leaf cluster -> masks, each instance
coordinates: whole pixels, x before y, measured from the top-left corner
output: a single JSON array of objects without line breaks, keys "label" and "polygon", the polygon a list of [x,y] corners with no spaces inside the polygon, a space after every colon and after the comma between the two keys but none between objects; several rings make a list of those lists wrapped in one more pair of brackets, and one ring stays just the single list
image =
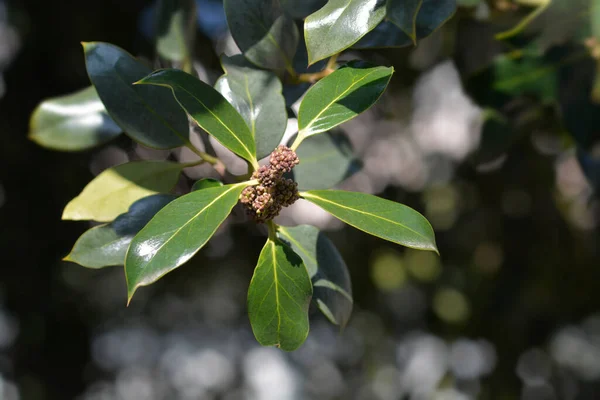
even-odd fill
[{"label": "leaf cluster", "polygon": [[[360,168],[345,137],[331,131],[370,108],[383,94],[393,74],[393,68],[352,61],[337,66],[337,54],[353,46],[408,45],[431,33],[454,13],[455,1],[355,0],[284,0],[269,2],[254,0],[225,0],[224,5],[230,32],[243,54],[220,58],[224,73],[213,87],[193,76],[193,1],[167,0],[160,1],[156,57],[172,67],[155,71],[122,49],[109,43],[93,42],[82,44],[91,86],[79,92],[44,102],[33,112],[30,137],[45,147],[69,151],[86,150],[104,143],[122,133],[143,146],[158,149],[188,148],[198,156],[197,162],[137,161],[111,167],[92,180],[64,209],[63,220],[91,220],[105,223],[84,233],[65,259],[93,269],[124,264],[129,302],[139,288],[153,283],[192,258],[210,239],[228,217],[245,190],[264,183],[257,179],[261,160],[283,147],[298,156],[299,164],[288,173],[300,189],[299,197],[320,207],[346,223],[369,234],[407,247],[437,252],[433,229],[421,214],[406,206],[368,194],[329,189]],[[248,291],[248,315],[258,342],[291,351],[302,345],[309,332],[308,308],[311,301],[334,323],[344,327],[350,316],[353,302],[350,278],[344,262],[331,240],[313,226],[284,227],[267,218],[268,238],[260,255]],[[248,164],[247,174],[236,176],[227,171],[219,157],[193,145],[190,137],[198,128]],[[280,146],[287,126],[287,112],[283,86],[309,84],[298,109],[298,131],[289,148]],[[171,193],[184,169],[208,162],[221,174],[222,180],[200,179],[187,194]],[[296,59],[305,59],[311,65],[330,57],[325,67],[317,71],[299,68]],[[377,29],[390,29],[390,23],[398,40],[393,43],[379,41]]]}]

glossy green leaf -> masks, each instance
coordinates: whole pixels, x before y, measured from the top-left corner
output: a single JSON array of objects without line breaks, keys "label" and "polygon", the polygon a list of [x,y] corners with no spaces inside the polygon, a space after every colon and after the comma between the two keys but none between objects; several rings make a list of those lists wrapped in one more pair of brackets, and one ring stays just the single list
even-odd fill
[{"label": "glossy green leaf", "polygon": [[298,44],[299,33],[294,21],[284,13],[278,1],[250,0],[224,0],[224,6],[227,20],[232,37],[247,59],[259,67],[276,70],[290,69],[292,60]]},{"label": "glossy green leaf", "polygon": [[157,4],[157,26],[156,49],[159,55],[167,60],[179,63],[191,63],[193,42],[194,42],[196,25],[196,12],[194,0],[159,0]]},{"label": "glossy green leaf", "polygon": [[356,172],[360,169],[360,161],[355,157],[350,143],[346,136],[341,134],[332,134],[326,131],[324,134],[311,137],[302,142],[296,151],[299,158],[300,162],[292,171],[290,175],[298,184],[299,190],[324,189],[328,189],[338,184]]},{"label": "glossy green leaf", "polygon": [[133,238],[150,220],[159,210],[177,197],[167,194],[157,194],[138,200],[130,207],[128,212],[120,215],[113,222],[95,227],[88,230],[78,239],[70,253],[63,259],[90,268],[99,268],[124,264],[126,252]]},{"label": "glossy green leaf", "polygon": [[296,349],[306,340],[309,330],[308,310],[312,294],[312,284],[306,268],[301,257],[296,254],[289,246],[277,240],[269,239],[262,250],[248,290],[248,312],[251,325],[257,341],[264,346],[276,346],[286,351],[292,351]]},{"label": "glossy green leaf", "polygon": [[327,0],[280,0],[281,5],[286,13],[290,16],[295,19],[304,19],[309,15],[313,13],[324,6],[327,2]]},{"label": "glossy green leaf", "polygon": [[393,67],[368,67],[359,62],[351,62],[322,79],[310,88],[301,103],[298,116],[299,136],[304,138],[326,131],[351,119],[363,112],[373,105],[383,93],[389,82],[393,73]]},{"label": "glossy green leaf", "polygon": [[219,78],[215,87],[235,108],[243,117],[255,139],[257,156],[258,160],[268,156],[281,141],[287,125],[287,113],[285,107],[285,101],[282,94],[282,85],[276,75],[271,72],[258,69],[251,64],[241,55],[230,57],[223,56],[221,62],[226,74]]},{"label": "glossy green leaf", "polygon": [[102,222],[111,221],[121,214],[126,212],[132,203],[140,199],[153,194],[169,192],[176,183],[182,170],[188,165],[162,161],[139,161],[122,164],[105,170],[90,182],[79,195],[69,202],[63,211],[62,220],[94,220]]},{"label": "glossy green leaf", "polygon": [[67,151],[77,151],[86,150],[105,143],[119,135],[123,131],[108,115],[94,88],[89,87],[74,93],[45,100],[37,106],[31,117],[29,138],[40,145],[54,150]]},{"label": "glossy green leaf", "polygon": [[200,190],[210,188],[223,186],[222,182],[216,179],[210,178],[204,178],[195,182],[192,187],[191,190],[192,191]]},{"label": "glossy green leaf", "polygon": [[177,199],[166,206],[134,237],[126,256],[125,269],[129,300],[138,287],[151,284],[187,261],[208,242],[217,229],[230,213],[247,183],[241,183],[194,191]]},{"label": "glossy green leaf", "polygon": [[169,87],[180,104],[195,121],[200,126],[227,148],[248,161],[256,164],[256,154],[254,138],[244,120],[232,105],[217,91],[209,85],[190,75],[180,70],[172,69],[165,69],[156,71],[137,82],[136,86],[153,85]]},{"label": "glossy green leaf", "polygon": [[410,207],[365,193],[331,190],[317,190],[300,193],[302,197],[318,206],[344,222],[377,237],[412,248],[437,252],[434,233],[430,224],[422,215]]},{"label": "glossy green leaf", "polygon": [[303,260],[313,284],[313,299],[326,317],[333,323],[341,326],[345,326],[351,315],[353,304],[350,276],[345,263],[334,244],[315,227],[307,225],[301,225],[294,227],[279,227],[278,232],[279,239],[290,246]]},{"label": "glossy green leaf", "polygon": [[424,0],[387,0],[387,11],[386,16],[391,22],[397,26],[409,36],[416,45],[416,38],[417,40],[416,29],[416,24],[417,16]]},{"label": "glossy green leaf", "polygon": [[150,73],[151,69],[120,48],[111,44],[98,42],[83,43],[85,55],[87,71],[91,81],[110,116],[131,138],[149,147],[163,149],[175,148],[184,145],[189,142],[189,126],[187,117],[169,92],[165,88],[145,86],[136,86],[132,84]]},{"label": "glossy green leaf", "polygon": [[305,37],[310,64],[336,54],[353,45],[382,21],[386,13],[385,1],[379,0],[329,0],[324,7],[306,18],[304,26]]}]

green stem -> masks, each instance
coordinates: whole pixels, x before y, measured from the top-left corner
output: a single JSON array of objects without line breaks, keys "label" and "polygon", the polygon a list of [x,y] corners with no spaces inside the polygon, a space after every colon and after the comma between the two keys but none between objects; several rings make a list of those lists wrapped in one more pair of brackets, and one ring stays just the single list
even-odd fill
[{"label": "green stem", "polygon": [[191,142],[187,142],[186,147],[201,158],[202,162],[206,162],[212,165],[222,177],[225,173],[225,169],[226,169],[224,165],[219,158],[213,156],[196,148]]},{"label": "green stem", "polygon": [[266,222],[269,232],[269,239],[273,241],[277,240],[277,234],[278,226],[271,220],[270,220]]},{"label": "green stem", "polygon": [[296,151],[296,150],[305,138],[305,137],[302,133],[302,131],[300,131],[297,136],[290,148],[294,151]]}]

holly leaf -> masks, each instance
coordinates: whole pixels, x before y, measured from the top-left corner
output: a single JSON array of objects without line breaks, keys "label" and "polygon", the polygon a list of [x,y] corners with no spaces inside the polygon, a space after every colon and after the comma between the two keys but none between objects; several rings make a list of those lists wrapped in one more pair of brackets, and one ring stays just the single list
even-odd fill
[{"label": "holly leaf", "polygon": [[301,225],[294,227],[279,227],[278,232],[279,239],[290,246],[303,260],[313,284],[313,299],[321,311],[332,323],[344,327],[349,319],[353,308],[352,290],[349,273],[344,261],[333,243],[315,227],[307,225]]},{"label": "holly leaf", "polygon": [[182,169],[189,165],[162,161],[137,161],[119,165],[105,170],[90,182],[79,195],[69,202],[63,211],[62,220],[93,220],[103,222],[111,221],[121,214],[126,212],[132,203],[142,198],[155,194],[169,192],[177,182]]},{"label": "holly leaf", "polygon": [[348,138],[345,135],[326,132],[324,134],[313,136],[303,141],[296,151],[300,163],[291,171],[290,175],[298,184],[299,190],[322,189],[328,189],[338,184],[358,171],[361,167],[361,163],[355,156]]},{"label": "holly leaf", "polygon": [[179,63],[191,63],[192,55],[192,51],[196,28],[196,12],[195,1],[191,0],[159,0],[157,6],[157,26],[156,49],[159,55],[167,60]]},{"label": "holly leaf", "polygon": [[309,62],[311,64],[340,52],[350,47],[378,25],[384,19],[386,12],[385,1],[381,0],[329,0],[327,4],[319,10],[307,17],[304,24],[304,30]]},{"label": "holly leaf", "polygon": [[165,69],[156,71],[137,82],[136,86],[152,85],[168,87],[172,90],[173,94],[181,106],[192,118],[198,125],[231,151],[255,165],[257,164],[255,144],[253,136],[241,115],[236,110],[221,94],[209,85],[190,75],[180,70],[172,69]]},{"label": "holly leaf", "polygon": [[291,63],[298,44],[299,33],[294,21],[284,13],[278,1],[250,0],[225,0],[224,5],[227,21],[232,36],[236,43],[247,59],[256,65],[263,68],[277,70],[291,69]]},{"label": "holly leaf", "polygon": [[245,120],[256,142],[257,159],[261,159],[269,155],[280,143],[287,125],[287,113],[285,107],[285,101],[282,94],[282,85],[276,75],[271,72],[258,69],[251,64],[241,55],[230,57],[223,56],[221,61],[225,74],[216,82],[215,87],[234,107]]},{"label": "holly leaf", "polygon": [[247,183],[243,183],[203,189],[194,191],[175,200],[159,211],[156,215],[133,239],[126,256],[125,267],[129,302],[139,286],[145,286],[155,282],[163,276],[186,262],[203,247],[230,213]]},{"label": "holly leaf", "polygon": [[286,13],[295,19],[303,19],[305,18],[322,7],[326,4],[327,0],[280,0],[281,5]]},{"label": "holly leaf", "polygon": [[410,207],[365,193],[333,190],[315,190],[301,193],[301,197],[317,205],[337,218],[350,225],[367,233],[398,244],[411,248],[438,252],[435,242],[435,238],[433,230],[426,218]]},{"label": "holly leaf", "polygon": [[29,138],[41,146],[60,151],[80,151],[89,149],[105,143],[121,134],[122,130],[107,114],[105,108],[93,87],[89,87],[74,93],[45,100],[37,106],[31,117]]},{"label": "holly leaf", "polygon": [[143,198],[133,203],[128,212],[120,215],[111,223],[94,227],[85,232],[77,241],[71,251],[64,259],[89,268],[100,268],[124,264],[127,250],[133,238],[150,220],[155,214],[167,204],[176,198],[176,195],[164,194],[158,194]]},{"label": "holly leaf", "polygon": [[258,342],[265,346],[276,346],[286,351],[296,350],[307,338],[309,330],[308,310],[312,294],[312,285],[306,268],[301,258],[290,247],[276,239],[269,239],[260,254],[248,291],[248,313],[253,332]]},{"label": "holly leaf", "polygon": [[195,182],[192,187],[191,190],[192,191],[200,190],[210,188],[223,186],[222,182],[216,179],[210,178],[204,178]]},{"label": "holly leaf", "polygon": [[383,93],[389,82],[393,73],[393,67],[370,67],[361,62],[351,62],[322,79],[308,90],[300,106],[298,120],[299,137],[304,138],[329,130],[355,117],[369,108],[376,102]]},{"label": "holly leaf", "polygon": [[168,149],[186,145],[189,141],[189,126],[187,117],[168,91],[163,88],[147,86],[134,86],[133,83],[151,73],[151,69],[134,58],[122,49],[111,44],[99,42],[83,43],[87,70],[89,77],[108,113],[128,136],[146,146],[159,149]]},{"label": "holly leaf", "polygon": [[387,5],[387,19],[397,26],[412,39],[413,43],[416,44],[417,37],[416,30],[416,26],[417,16],[424,2],[423,0],[388,0]]}]

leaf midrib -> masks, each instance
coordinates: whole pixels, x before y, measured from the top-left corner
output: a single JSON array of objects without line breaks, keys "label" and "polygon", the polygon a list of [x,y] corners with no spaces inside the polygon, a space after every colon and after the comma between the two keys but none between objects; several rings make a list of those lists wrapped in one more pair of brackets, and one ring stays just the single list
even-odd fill
[{"label": "leaf midrib", "polygon": [[355,86],[362,81],[374,73],[378,72],[379,68],[376,67],[375,69],[356,81],[353,80],[352,84],[345,90],[328,104],[313,118],[311,120],[307,126],[301,129],[301,131],[308,131],[321,116],[327,110],[335,103],[347,93]]},{"label": "leaf midrib", "polygon": [[324,202],[329,203],[335,206],[372,217],[380,219],[401,227],[416,234],[417,235],[430,242],[430,239],[418,232],[412,229],[407,226],[392,220],[370,213],[357,209],[346,206],[323,198],[310,193],[306,193],[302,193],[302,197],[311,197],[316,198]]},{"label": "leaf midrib", "polygon": [[[185,92],[192,97],[206,110],[226,129],[239,143],[244,149],[249,157],[250,160],[253,160],[255,157],[245,144],[224,122],[205,105],[202,101],[189,91],[180,85],[176,83],[170,88],[174,89],[173,86],[177,86],[181,90]],[[245,126],[245,122],[240,114],[240,118],[241,118]]]},{"label": "leaf midrib", "polygon": [[240,184],[236,184],[215,198],[213,200],[187,221],[173,232],[168,239],[163,242],[154,252],[152,256],[145,264],[146,265],[150,264],[154,260],[156,256],[161,250],[164,246],[168,244],[174,237],[178,235],[181,230],[201,215],[204,211],[210,207],[218,200],[239,186],[246,184],[241,182]]}]

